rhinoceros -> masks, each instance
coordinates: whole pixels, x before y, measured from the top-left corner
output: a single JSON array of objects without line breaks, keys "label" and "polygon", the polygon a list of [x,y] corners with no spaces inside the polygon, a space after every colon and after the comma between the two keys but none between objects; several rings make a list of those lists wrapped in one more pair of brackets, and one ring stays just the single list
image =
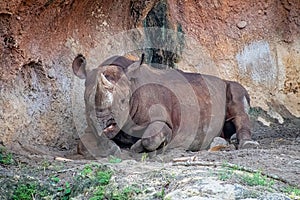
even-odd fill
[{"label": "rhinoceros", "polygon": [[242,85],[236,82],[223,80],[218,77],[196,73],[190,73],[175,69],[156,69],[142,62],[142,60],[134,61],[122,56],[114,56],[106,60],[93,70],[87,70],[86,65],[86,58],[80,54],[74,60],[72,66],[74,74],[78,77],[85,80],[85,95],[86,116],[88,127],[81,139],[79,150],[83,153],[85,148],[94,156],[106,156],[120,152],[120,148],[128,149],[135,153],[148,152],[178,148],[194,151],[207,149],[214,138],[220,136],[228,139],[236,132],[238,143],[238,148],[245,148],[257,146],[256,142],[252,141],[248,112],[250,105],[250,101],[248,93]]}]

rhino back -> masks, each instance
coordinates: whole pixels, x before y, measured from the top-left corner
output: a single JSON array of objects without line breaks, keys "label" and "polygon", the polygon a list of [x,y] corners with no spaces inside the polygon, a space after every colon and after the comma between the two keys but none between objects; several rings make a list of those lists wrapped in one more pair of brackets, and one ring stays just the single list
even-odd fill
[{"label": "rhino back", "polygon": [[147,127],[153,120],[165,121],[172,130],[172,139],[168,146],[170,148],[183,147],[184,149],[195,150],[206,149],[214,137],[220,135],[225,116],[226,96],[226,84],[220,78],[192,73],[186,73],[176,70],[158,70],[145,67],[141,67],[138,71],[134,73],[132,81],[133,93],[131,101],[131,117],[135,124],[140,130]]}]

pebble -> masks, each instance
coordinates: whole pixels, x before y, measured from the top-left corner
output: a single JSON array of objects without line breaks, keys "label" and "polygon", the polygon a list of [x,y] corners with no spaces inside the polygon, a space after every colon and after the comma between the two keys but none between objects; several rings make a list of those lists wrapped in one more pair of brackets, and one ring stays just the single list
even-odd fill
[{"label": "pebble", "polygon": [[216,146],[223,145],[224,146],[228,145],[228,142],[224,139],[220,137],[215,137],[213,140],[213,141],[210,146],[210,148],[212,148]]},{"label": "pebble", "polygon": [[241,29],[245,28],[247,26],[247,22],[242,20],[243,21],[238,22],[237,25],[238,28]]}]

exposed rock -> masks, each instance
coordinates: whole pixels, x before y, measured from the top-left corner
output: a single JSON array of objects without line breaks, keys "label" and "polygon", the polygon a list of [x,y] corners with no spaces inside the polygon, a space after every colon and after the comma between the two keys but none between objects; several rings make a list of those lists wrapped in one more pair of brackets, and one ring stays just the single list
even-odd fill
[{"label": "exposed rock", "polygon": [[237,27],[240,29],[242,29],[246,27],[247,26],[247,22],[245,21],[240,21],[237,23]]}]

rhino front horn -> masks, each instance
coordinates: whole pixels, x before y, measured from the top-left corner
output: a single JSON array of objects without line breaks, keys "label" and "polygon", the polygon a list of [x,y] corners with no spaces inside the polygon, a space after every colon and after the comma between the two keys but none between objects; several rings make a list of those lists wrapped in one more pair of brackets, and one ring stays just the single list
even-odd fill
[{"label": "rhino front horn", "polygon": [[101,81],[104,87],[105,88],[110,90],[113,89],[114,85],[108,80],[107,79],[102,72],[100,75]]}]

